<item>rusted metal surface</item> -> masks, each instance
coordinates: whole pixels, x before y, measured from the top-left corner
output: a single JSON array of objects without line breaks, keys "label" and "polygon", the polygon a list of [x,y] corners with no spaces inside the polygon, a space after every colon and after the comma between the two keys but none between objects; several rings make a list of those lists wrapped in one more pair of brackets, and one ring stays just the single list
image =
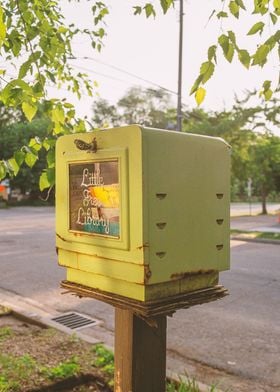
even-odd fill
[{"label": "rusted metal surface", "polygon": [[68,241],[69,243],[69,241],[62,237],[60,234],[56,233],[56,236],[63,241],[66,242]]},{"label": "rusted metal surface", "polygon": [[147,243],[146,243],[142,245],[136,248],[136,249],[141,250],[147,248],[149,248],[149,244]]},{"label": "rusted metal surface", "polygon": [[171,279],[183,279],[189,277],[201,275],[208,275],[219,272],[213,269],[205,270],[201,269],[197,271],[187,272],[175,273],[170,276]]},{"label": "rusted metal surface", "polygon": [[152,275],[152,273],[150,269],[149,265],[145,265],[144,268],[144,284],[147,284]]}]

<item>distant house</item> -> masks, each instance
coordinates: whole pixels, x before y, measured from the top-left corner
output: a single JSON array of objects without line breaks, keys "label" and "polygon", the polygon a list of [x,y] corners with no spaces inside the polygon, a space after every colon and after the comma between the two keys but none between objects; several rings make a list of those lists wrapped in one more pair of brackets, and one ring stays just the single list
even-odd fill
[{"label": "distant house", "polygon": [[9,180],[5,180],[1,182],[0,183],[0,199],[4,200],[8,200],[10,192],[10,187]]}]

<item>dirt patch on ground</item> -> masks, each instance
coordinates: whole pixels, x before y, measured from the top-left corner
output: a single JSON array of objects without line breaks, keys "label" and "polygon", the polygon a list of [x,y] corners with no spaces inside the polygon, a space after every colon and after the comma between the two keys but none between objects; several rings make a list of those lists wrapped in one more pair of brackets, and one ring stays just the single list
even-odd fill
[{"label": "dirt patch on ground", "polygon": [[106,359],[106,351],[99,356],[95,346],[79,339],[74,335],[68,335],[51,328],[44,328],[21,321],[5,310],[0,308],[0,391],[8,392],[12,391],[29,392],[66,391],[81,392],[85,391],[106,392],[112,392],[112,367],[110,363],[112,357]]}]

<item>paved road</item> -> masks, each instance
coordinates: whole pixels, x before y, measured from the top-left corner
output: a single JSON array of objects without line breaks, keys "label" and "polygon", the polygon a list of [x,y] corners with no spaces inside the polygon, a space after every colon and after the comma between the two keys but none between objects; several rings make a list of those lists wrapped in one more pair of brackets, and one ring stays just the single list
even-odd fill
[{"label": "paved road", "polygon": [[[230,207],[231,216],[253,215],[261,214],[262,210],[261,203],[251,203],[251,207],[249,203],[231,203],[231,209]],[[280,203],[267,203],[267,210],[269,214],[275,214],[280,211]]]},{"label": "paved road", "polygon": [[[280,351],[280,246],[241,242],[232,242],[232,270],[222,274],[221,281],[230,291],[230,296],[218,302],[195,307],[191,309],[179,311],[168,322],[168,365],[175,371],[184,372],[187,368],[189,373],[206,383],[222,379],[222,385],[231,386],[233,391],[243,392],[272,391],[280,391],[280,373],[279,369]],[[54,210],[50,208],[15,208],[8,210],[0,210],[0,288],[14,292],[41,303],[43,307],[61,311],[74,310],[93,315],[104,322],[102,326],[92,329],[90,333],[112,345],[114,324],[113,319],[113,309],[109,306],[93,300],[85,299],[81,300],[69,295],[61,295],[58,286],[65,274],[64,270],[57,266],[54,248]]]}]

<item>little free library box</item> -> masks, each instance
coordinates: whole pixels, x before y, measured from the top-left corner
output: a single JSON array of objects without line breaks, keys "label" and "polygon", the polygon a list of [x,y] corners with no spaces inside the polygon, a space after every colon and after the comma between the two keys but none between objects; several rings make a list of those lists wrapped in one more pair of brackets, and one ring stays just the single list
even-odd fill
[{"label": "little free library box", "polygon": [[218,283],[219,271],[229,269],[229,192],[230,148],[222,139],[163,130],[151,129],[135,125],[118,128],[64,136],[58,139],[56,150],[56,238],[59,264],[67,268],[67,282],[98,291],[143,302],[158,300],[198,290],[214,287]]}]

